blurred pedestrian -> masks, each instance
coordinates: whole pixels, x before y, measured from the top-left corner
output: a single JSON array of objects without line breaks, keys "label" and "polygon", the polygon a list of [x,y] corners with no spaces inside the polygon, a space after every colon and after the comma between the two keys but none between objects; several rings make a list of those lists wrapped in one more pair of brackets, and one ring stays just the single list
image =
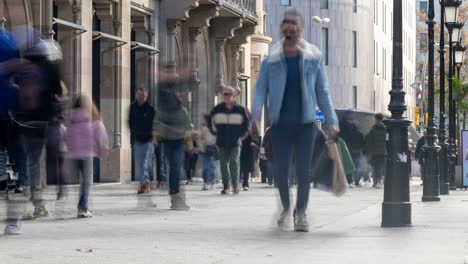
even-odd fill
[{"label": "blurred pedestrian", "polygon": [[192,140],[193,148],[190,150],[186,150],[185,153],[185,164],[186,180],[186,184],[191,184],[196,171],[196,165],[198,160],[199,152],[199,148],[198,143],[199,135],[197,131],[193,131],[192,136]]},{"label": "blurred pedestrian", "polygon": [[223,95],[224,101],[213,108],[208,122],[210,131],[217,137],[217,145],[219,150],[223,188],[221,195],[229,194],[231,186],[234,194],[239,194],[238,180],[239,182],[240,163],[241,138],[246,136],[248,131],[249,123],[245,108],[234,101],[235,91],[234,87],[226,86],[223,91]]},{"label": "blurred pedestrian", "polygon": [[386,131],[385,127],[382,122],[383,118],[384,118],[383,114],[379,113],[375,115],[375,123],[365,138],[365,143],[367,156],[373,169],[373,187],[378,188],[382,187],[382,183],[381,181],[384,176],[385,172],[386,146]]},{"label": "blurred pedestrian", "polygon": [[68,103],[68,90],[64,82],[60,81],[60,93],[56,95],[57,99],[57,102],[62,110],[62,114],[57,117],[54,122],[50,122],[46,130],[46,163],[47,181],[57,185],[57,199],[60,200],[65,199],[64,175],[64,156],[66,151],[65,134],[64,117],[65,107]]},{"label": "blurred pedestrian", "polygon": [[[250,176],[255,172],[256,154],[258,148],[260,144],[259,139],[259,134],[257,129],[255,125],[251,125],[249,128],[248,133],[246,137],[242,139],[241,151],[240,156],[240,175],[242,179],[242,186],[244,191],[249,191],[249,186]],[[250,115],[247,111],[249,119]]]},{"label": "blurred pedestrian", "polygon": [[283,210],[278,221],[278,226],[284,226],[290,214],[291,204],[289,194],[288,176],[292,162],[291,157],[294,155],[298,190],[296,206],[294,213],[294,230],[307,232],[309,227],[306,215],[310,186],[310,169],[316,132],[315,123],[315,108],[317,103],[324,115],[329,135],[335,136],[339,130],[336,115],[329,94],[327,78],[322,61],[322,56],[318,48],[301,38],[304,25],[304,18],[295,10],[290,10],[285,13],[281,26],[281,31],[284,38],[272,47],[270,55],[263,61],[256,85],[253,106],[253,115],[258,124],[260,120],[262,108],[268,97],[269,118],[272,122],[272,145],[275,156],[273,165],[280,194]]},{"label": "blurred pedestrian", "polygon": [[[11,78],[21,65],[19,61],[19,51],[11,33],[0,27],[0,151],[4,151],[8,147],[8,154],[10,157],[10,161],[15,163],[14,169],[16,174],[23,179],[23,175],[19,173],[18,154],[21,147],[18,134],[13,129],[12,121],[9,116],[10,112],[14,114],[17,109],[17,89],[10,83]],[[20,219],[15,209],[16,205],[13,201],[7,198],[7,218],[5,230],[5,235],[16,235],[20,234]],[[3,166],[2,170],[6,170],[6,160],[5,158],[0,166]],[[19,184],[19,179],[16,183]]]},{"label": "blurred pedestrian", "polygon": [[77,218],[88,218],[93,216],[89,209],[89,204],[88,204],[91,187],[93,180],[93,158],[97,157],[103,159],[107,158],[108,140],[107,133],[96,106],[92,102],[90,98],[86,96],[80,96],[74,103],[73,107],[70,112],[66,125],[67,129],[66,135],[67,151],[66,156],[70,161],[72,172],[81,175],[80,189]]},{"label": "blurred pedestrian", "polygon": [[202,190],[208,190],[208,184],[213,188],[215,179],[216,171],[216,157],[217,153],[216,138],[215,136],[211,134],[208,128],[208,123],[209,115],[205,114],[203,117],[203,121],[201,129],[199,144],[200,155],[202,159],[203,173],[203,186]]},{"label": "blurred pedestrian", "polygon": [[151,181],[150,177],[152,168],[154,153],[154,148],[152,140],[152,129],[155,113],[154,109],[147,100],[148,96],[148,91],[145,87],[141,86],[136,89],[136,100],[130,105],[129,121],[129,125],[131,133],[131,138],[133,150],[135,154],[135,174],[140,180],[140,185],[138,190],[138,194],[146,193],[150,191],[150,185]]},{"label": "blurred pedestrian", "polygon": [[[24,161],[24,177],[23,181],[26,192],[26,197],[30,195],[34,206],[34,210],[33,214],[27,214],[23,218],[30,219],[49,216],[49,212],[46,208],[42,190],[42,185],[40,173],[40,162],[46,141],[46,135],[47,127],[56,125],[62,117],[62,109],[63,105],[60,101],[61,94],[60,75],[59,71],[62,54],[57,43],[52,40],[39,40],[24,52],[24,59],[20,69],[16,73],[13,79],[18,89],[18,105],[17,112],[10,116],[17,126],[17,132],[20,139]],[[15,225],[9,226],[19,231],[19,217]]]},{"label": "blurred pedestrian", "polygon": [[420,166],[420,173],[422,182],[424,182],[424,178],[425,172],[424,173],[425,167],[425,153],[422,146],[427,145],[427,131],[424,131],[424,133],[422,137],[417,141],[417,143],[415,151],[415,158],[418,162]]},{"label": "blurred pedestrian", "polygon": [[163,188],[165,183],[167,180],[167,161],[165,157],[164,152],[163,145],[158,142],[156,143],[158,144],[154,144],[155,148],[155,153],[157,166],[157,170],[156,181],[157,181],[156,186],[157,189]]},{"label": "blurred pedestrian", "polygon": [[158,105],[153,126],[153,144],[161,143],[164,150],[165,157],[168,161],[169,165],[169,193],[171,196],[171,209],[178,210],[189,210],[190,208],[186,203],[184,195],[180,190],[180,182],[184,159],[184,152],[187,143],[187,150],[192,150],[191,136],[192,130],[190,118],[187,110],[182,104],[181,100],[176,92],[177,80],[177,76],[173,76],[172,78],[168,78],[165,82],[160,84],[158,100]]},{"label": "blurred pedestrian", "polygon": [[356,170],[351,174],[347,175],[348,184],[358,187],[360,186],[360,181],[364,170],[363,169],[364,164],[362,164],[363,157],[362,153],[364,145],[365,145],[364,136],[359,130],[352,120],[352,115],[346,112],[340,121],[340,133],[337,135],[344,140],[347,146],[353,160]]},{"label": "blurred pedestrian", "polygon": [[274,185],[275,179],[274,181],[273,160],[273,152],[271,138],[271,126],[269,126],[266,130],[263,138],[261,146],[264,152],[264,157],[263,157],[266,161],[266,169],[265,167],[267,181],[270,186]]}]

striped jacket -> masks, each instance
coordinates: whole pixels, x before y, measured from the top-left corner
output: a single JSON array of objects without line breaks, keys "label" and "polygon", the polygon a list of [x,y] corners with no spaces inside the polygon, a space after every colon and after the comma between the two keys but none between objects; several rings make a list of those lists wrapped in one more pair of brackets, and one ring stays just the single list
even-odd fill
[{"label": "striped jacket", "polygon": [[240,139],[246,135],[248,131],[249,125],[249,120],[247,116],[245,108],[239,104],[235,103],[232,109],[230,110],[226,107],[225,103],[221,103],[214,107],[210,115],[208,122],[208,126],[211,133],[217,136],[217,145],[222,148],[232,147],[240,145]]}]

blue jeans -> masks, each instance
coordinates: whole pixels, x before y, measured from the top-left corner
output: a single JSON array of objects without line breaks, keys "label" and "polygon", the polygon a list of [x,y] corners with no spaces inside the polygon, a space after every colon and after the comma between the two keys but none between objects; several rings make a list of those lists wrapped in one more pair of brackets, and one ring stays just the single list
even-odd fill
[{"label": "blue jeans", "polygon": [[141,184],[148,184],[151,182],[150,177],[150,171],[152,168],[152,163],[154,152],[154,144],[150,141],[145,143],[135,142],[134,146],[135,156],[135,172],[137,177],[139,177]]},{"label": "blue jeans", "polygon": [[216,165],[216,161],[214,156],[205,154],[206,153],[200,153],[201,157],[202,157],[203,167],[203,179],[205,184],[212,183],[213,183],[214,179],[215,179]]},{"label": "blue jeans", "polygon": [[86,159],[75,159],[71,160],[71,165],[73,170],[77,172],[81,175],[80,190],[78,206],[78,209],[82,209],[84,210],[88,209],[88,203],[91,186],[93,182],[93,158],[88,158]]},{"label": "blue jeans", "polygon": [[[289,181],[290,168],[294,163],[296,172],[297,186],[297,192],[296,213],[305,213],[307,206],[309,197],[312,155],[314,150],[315,139],[317,131],[314,124],[288,126],[279,124],[272,126],[272,145],[275,155],[273,165],[275,176],[275,180],[278,187],[283,208],[286,210],[290,210]],[[295,156],[295,163],[292,162],[292,156]]]},{"label": "blue jeans", "polygon": [[167,161],[165,157],[163,144],[159,144],[155,150],[156,155],[157,169],[157,181],[162,182],[166,182],[167,166]]},{"label": "blue jeans", "polygon": [[25,172],[23,182],[24,185],[31,188],[31,191],[40,191],[42,188],[40,176],[40,161],[42,153],[43,148],[45,144],[45,138],[40,136],[24,135],[22,141],[22,149],[25,156],[25,159],[23,164]]},{"label": "blue jeans", "polygon": [[184,155],[185,144],[184,140],[172,140],[170,141],[163,141],[162,144],[164,151],[165,156],[169,163],[169,167],[170,171],[169,176],[169,192],[172,196],[172,194],[176,194],[180,192],[180,187],[179,187],[182,170],[180,169],[183,167]]}]

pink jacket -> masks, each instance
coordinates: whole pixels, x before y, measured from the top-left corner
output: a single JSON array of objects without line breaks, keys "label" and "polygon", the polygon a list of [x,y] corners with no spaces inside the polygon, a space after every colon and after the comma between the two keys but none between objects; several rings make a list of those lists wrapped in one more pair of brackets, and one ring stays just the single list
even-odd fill
[{"label": "pink jacket", "polygon": [[68,151],[65,157],[72,159],[82,159],[96,157],[102,157],[102,155],[108,148],[108,139],[106,130],[102,121],[92,121],[89,113],[80,108],[75,108],[70,111],[69,119],[66,125],[67,126],[67,130],[65,138]]}]

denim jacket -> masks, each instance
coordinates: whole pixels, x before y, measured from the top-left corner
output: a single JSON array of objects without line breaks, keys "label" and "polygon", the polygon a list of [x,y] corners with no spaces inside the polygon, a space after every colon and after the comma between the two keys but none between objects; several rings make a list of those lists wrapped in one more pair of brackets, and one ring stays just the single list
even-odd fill
[{"label": "denim jacket", "polygon": [[[300,66],[301,70],[302,94],[302,123],[307,124],[315,122],[315,107],[318,105],[325,117],[325,123],[329,125],[338,125],[338,121],[329,93],[328,81],[326,73],[321,62],[321,53],[318,48],[304,40],[300,40],[298,44],[301,54],[301,62]],[[287,69],[283,51],[283,40],[274,45],[271,49],[270,55],[263,61],[261,67],[255,87],[254,98],[252,109],[254,116],[260,116],[264,103],[268,100],[269,116],[270,120],[276,125],[279,121],[281,108],[285,91],[287,75]]]}]

